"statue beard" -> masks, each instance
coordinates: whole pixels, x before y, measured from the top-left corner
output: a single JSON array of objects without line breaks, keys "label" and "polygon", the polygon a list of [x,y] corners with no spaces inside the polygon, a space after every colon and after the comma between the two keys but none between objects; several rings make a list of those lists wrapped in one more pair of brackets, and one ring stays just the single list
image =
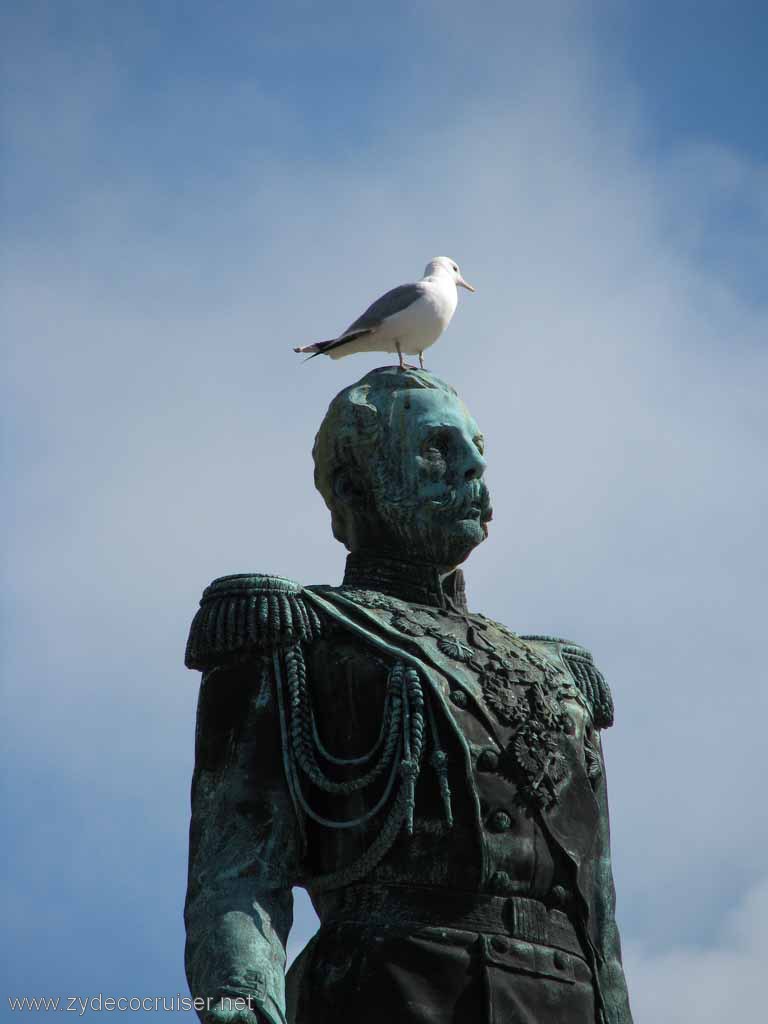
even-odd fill
[{"label": "statue beard", "polygon": [[392,481],[376,481],[373,488],[374,505],[384,528],[384,533],[398,553],[419,562],[424,562],[451,569],[463,562],[477,545],[487,538],[492,511],[488,489],[483,479],[473,479],[456,486],[445,485],[437,494],[433,486],[431,495],[393,493]]}]

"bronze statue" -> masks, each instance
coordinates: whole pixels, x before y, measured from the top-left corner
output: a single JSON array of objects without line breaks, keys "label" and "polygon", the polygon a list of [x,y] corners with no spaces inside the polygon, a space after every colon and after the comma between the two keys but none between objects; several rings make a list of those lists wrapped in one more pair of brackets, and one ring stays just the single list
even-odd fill
[{"label": "bronze statue", "polygon": [[[613,723],[609,689],[585,648],[551,636],[521,636],[467,608],[461,564],[487,534],[491,512],[480,431],[452,388],[427,372],[387,368],[370,373],[334,398],[315,441],[315,482],[330,509],[334,536],[350,549],[343,585],[305,587],[280,577],[247,575],[223,577],[207,587],[192,626],[186,664],[204,672],[199,701],[187,905],[187,972],[192,994],[206,1001],[201,1020],[331,1024],[631,1024],[614,911],[607,801],[600,731]],[[292,887],[307,888],[322,925],[284,979],[285,944],[292,920]]]}]

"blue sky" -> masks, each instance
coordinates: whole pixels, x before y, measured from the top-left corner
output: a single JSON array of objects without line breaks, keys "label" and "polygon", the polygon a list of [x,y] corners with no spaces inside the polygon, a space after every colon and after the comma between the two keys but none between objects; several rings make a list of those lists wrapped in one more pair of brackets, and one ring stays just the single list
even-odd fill
[{"label": "blue sky", "polygon": [[[383,360],[371,355],[298,366],[290,347],[337,332],[383,289],[417,276],[430,256],[451,254],[474,285],[428,365],[457,387],[485,432],[496,516],[490,538],[466,566],[472,606],[522,631],[556,632],[590,645],[614,688],[618,722],[606,737],[620,918],[636,1018],[656,1024],[756,1016],[765,954],[768,832],[763,807],[765,506],[768,163],[765,106],[768,17],[759,3],[426,3],[35,3],[4,5],[3,213],[4,463],[13,498],[1,510],[8,539],[3,607],[4,801],[8,826],[3,884],[9,937],[2,991],[20,995],[169,995],[184,991],[182,907],[196,678],[181,666],[185,634],[203,586],[218,574],[256,569],[314,582],[338,580],[344,559],[311,481],[311,439],[333,394]],[[300,901],[292,949],[309,935],[313,921]]]}]

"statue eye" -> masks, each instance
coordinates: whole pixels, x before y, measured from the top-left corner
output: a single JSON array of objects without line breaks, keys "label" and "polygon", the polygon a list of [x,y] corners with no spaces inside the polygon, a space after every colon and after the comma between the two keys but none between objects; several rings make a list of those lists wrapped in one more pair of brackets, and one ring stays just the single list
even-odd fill
[{"label": "statue eye", "polygon": [[425,456],[432,457],[445,457],[449,441],[446,432],[441,431],[429,435],[424,441],[422,445],[422,451]]}]

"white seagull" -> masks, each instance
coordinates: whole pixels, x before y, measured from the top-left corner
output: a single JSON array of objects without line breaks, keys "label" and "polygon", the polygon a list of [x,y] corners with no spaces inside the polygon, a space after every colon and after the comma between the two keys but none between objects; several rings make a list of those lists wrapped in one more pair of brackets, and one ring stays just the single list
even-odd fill
[{"label": "white seagull", "polygon": [[450,322],[458,302],[457,285],[474,292],[474,288],[464,280],[455,261],[447,257],[436,257],[427,264],[423,278],[417,282],[401,285],[387,292],[370,305],[367,310],[341,334],[335,338],[295,348],[297,353],[310,353],[309,358],[324,354],[336,359],[358,352],[397,352],[401,369],[407,368],[402,354],[418,354],[421,368],[424,369],[423,352],[437,340]]}]

